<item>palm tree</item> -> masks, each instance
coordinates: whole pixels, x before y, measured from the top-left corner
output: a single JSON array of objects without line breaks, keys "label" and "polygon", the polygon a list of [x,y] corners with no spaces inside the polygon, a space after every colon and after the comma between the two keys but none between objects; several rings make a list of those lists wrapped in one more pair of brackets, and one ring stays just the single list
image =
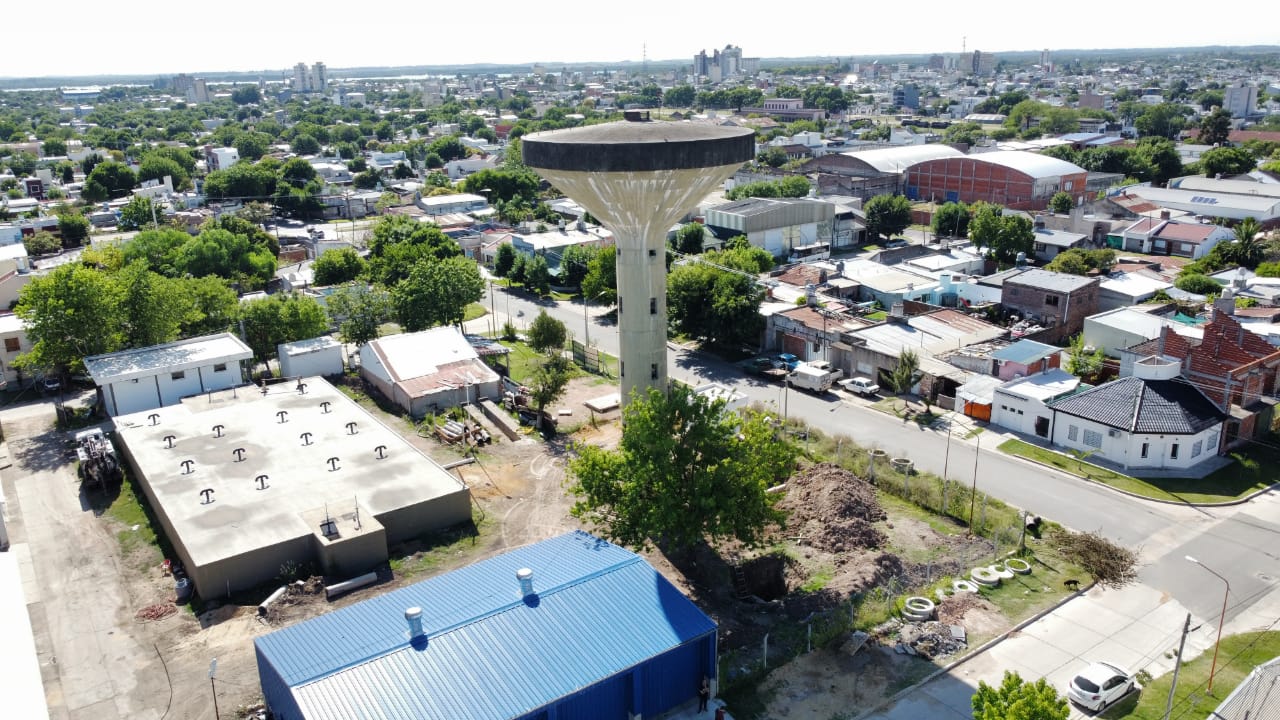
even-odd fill
[{"label": "palm tree", "polygon": [[1265,251],[1264,243],[1257,238],[1261,231],[1261,227],[1257,220],[1250,217],[1239,222],[1234,229],[1235,241],[1228,250],[1228,255],[1230,259],[1242,266],[1252,269],[1256,267],[1263,259]]}]

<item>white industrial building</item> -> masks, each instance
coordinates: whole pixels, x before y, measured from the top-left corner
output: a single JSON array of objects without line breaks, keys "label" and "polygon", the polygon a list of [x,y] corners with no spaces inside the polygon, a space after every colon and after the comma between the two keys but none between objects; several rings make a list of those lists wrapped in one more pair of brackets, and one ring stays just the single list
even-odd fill
[{"label": "white industrial building", "polygon": [[1198,216],[1234,220],[1253,218],[1261,223],[1267,223],[1280,218],[1280,198],[1263,195],[1250,195],[1200,190],[1191,190],[1176,188],[1159,188],[1144,186],[1129,186],[1116,191],[1138,197],[1160,207],[1188,212]]},{"label": "white industrial building", "polygon": [[244,363],[253,357],[252,349],[230,332],[181,340],[166,344],[88,357],[83,362],[98,388],[99,399],[109,415],[114,416],[172,405],[186,397],[239,386],[245,383]]},{"label": "white industrial building", "polygon": [[1178,334],[1197,341],[1203,338],[1203,331],[1200,327],[1178,321],[1170,317],[1149,313],[1132,307],[1120,307],[1085,318],[1083,326],[1084,343],[1087,347],[1101,349],[1108,356],[1115,357],[1119,351],[1137,344],[1159,337],[1163,328],[1168,327]]},{"label": "white industrial building", "polygon": [[343,374],[345,369],[342,344],[328,335],[279,345],[278,354],[281,377],[330,376]]},{"label": "white industrial building", "polygon": [[1052,413],[1046,404],[1076,391],[1080,385],[1079,378],[1059,368],[1055,368],[1046,372],[1017,378],[995,388],[993,394],[991,412],[991,423],[1020,433],[1046,438],[1050,435]]},{"label": "white industrial building", "polygon": [[831,242],[835,215],[835,205],[824,201],[807,198],[750,198],[708,208],[705,215],[706,224],[722,241],[737,235],[744,235],[752,246],[765,249],[776,257],[788,256],[798,247]]}]

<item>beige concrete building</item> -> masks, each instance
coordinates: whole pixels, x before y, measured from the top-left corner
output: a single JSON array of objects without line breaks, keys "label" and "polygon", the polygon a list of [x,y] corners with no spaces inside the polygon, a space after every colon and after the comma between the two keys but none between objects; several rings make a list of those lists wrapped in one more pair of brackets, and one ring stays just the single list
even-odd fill
[{"label": "beige concrete building", "polygon": [[329,577],[344,578],[368,571],[388,559],[388,546],[471,518],[469,491],[462,482],[318,376],[262,388],[242,387],[190,398],[179,404],[116,417],[117,443],[198,592],[206,598],[250,588],[277,577],[286,563],[312,564]]}]

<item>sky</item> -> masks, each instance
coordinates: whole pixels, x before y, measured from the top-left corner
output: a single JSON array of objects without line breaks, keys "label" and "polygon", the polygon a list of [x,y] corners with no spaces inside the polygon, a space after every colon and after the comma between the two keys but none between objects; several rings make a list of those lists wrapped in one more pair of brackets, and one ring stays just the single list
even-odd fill
[{"label": "sky", "polygon": [[953,0],[913,0],[909,2],[778,4],[759,1],[640,0],[631,4],[598,0],[555,0],[545,3],[498,0],[475,4],[417,0],[408,3],[298,2],[227,0],[198,5],[184,3],[110,10],[98,0],[62,0],[52,13],[66,22],[53,23],[49,5],[14,1],[3,13],[6,35],[0,77],[106,74],[166,75],[220,71],[264,71],[277,74],[299,62],[324,62],[329,68],[441,64],[593,62],[605,66],[622,61],[690,59],[699,51],[738,45],[746,57],[864,56],[972,51],[1278,44],[1273,22],[1251,22],[1239,12],[1220,22],[1191,21],[1205,12],[1203,2],[1170,0],[1160,3],[1113,3],[1084,10],[1059,2],[984,3],[967,6]]}]

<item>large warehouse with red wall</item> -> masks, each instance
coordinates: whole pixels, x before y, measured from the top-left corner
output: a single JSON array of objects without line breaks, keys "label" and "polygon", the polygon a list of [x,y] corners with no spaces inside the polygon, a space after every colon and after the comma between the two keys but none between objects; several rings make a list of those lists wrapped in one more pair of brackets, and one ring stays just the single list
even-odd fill
[{"label": "large warehouse with red wall", "polygon": [[1057,192],[1066,191],[1079,204],[1085,195],[1087,171],[1071,163],[1047,156],[1025,151],[996,151],[956,157],[928,160],[909,166],[905,173],[906,195],[913,200],[976,202],[981,201],[996,203],[1009,208],[1028,210],[1042,210]]}]

